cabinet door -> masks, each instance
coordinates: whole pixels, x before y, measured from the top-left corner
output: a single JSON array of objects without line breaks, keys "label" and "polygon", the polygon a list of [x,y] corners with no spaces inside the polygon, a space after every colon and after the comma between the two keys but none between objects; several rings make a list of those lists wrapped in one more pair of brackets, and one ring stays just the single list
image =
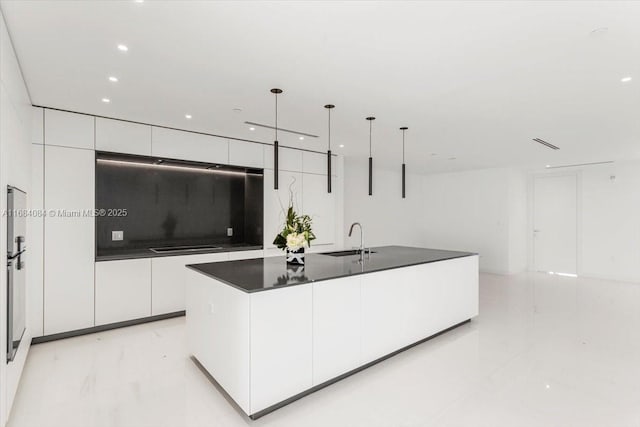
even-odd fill
[{"label": "cabinet door", "polygon": [[384,356],[400,348],[405,345],[403,329],[406,323],[407,282],[404,274],[403,269],[395,269],[363,275],[361,280],[362,310],[362,348],[363,364]]},{"label": "cabinet door", "polygon": [[[302,156],[303,151],[280,146],[278,151],[279,169],[282,171],[302,172],[303,167]],[[266,145],[264,148],[264,168],[273,170],[274,164],[274,150],[272,145]]]},{"label": "cabinet door", "polygon": [[[316,237],[312,244],[314,245],[331,244],[335,243],[335,190],[331,193],[327,193],[327,177],[323,175],[303,174],[304,213],[310,215],[313,221],[313,230]],[[332,179],[335,184],[335,178]]]},{"label": "cabinet door", "polygon": [[251,356],[250,361],[251,383],[251,413],[255,413],[298,393],[312,387],[312,285],[308,284],[250,294],[250,342]]},{"label": "cabinet door", "polygon": [[185,277],[187,269],[185,265],[190,264],[224,261],[228,260],[228,253],[216,253],[211,254],[164,257],[152,258],[152,290],[151,294],[152,304],[152,315],[157,315],[176,312],[185,310]]},{"label": "cabinet door", "polygon": [[[94,151],[62,147],[45,146],[44,176],[45,188],[44,204],[47,210],[59,210],[55,216],[50,214],[45,218],[44,261],[44,331],[45,335],[90,327],[94,325],[94,272],[95,250],[95,221],[93,217],[83,214],[83,210],[93,210],[95,206],[94,186],[95,168]],[[66,213],[72,216],[60,215]]]},{"label": "cabinet door", "polygon": [[228,164],[229,158],[229,153],[228,140],[224,138],[220,138],[196,133],[153,127],[152,130],[152,156],[198,161],[212,163]]},{"label": "cabinet door", "polygon": [[361,346],[360,277],[354,277],[344,278],[313,283],[313,384],[317,385],[360,366],[361,354]]},{"label": "cabinet door", "polygon": [[302,173],[297,173],[284,171],[280,171],[279,190],[273,190],[273,182],[274,176],[272,170],[264,170],[264,222],[263,226],[264,234],[264,248],[274,248],[273,241],[276,236],[281,230],[285,221],[286,211],[289,205],[290,199],[292,199],[295,209],[299,212],[303,212],[302,187]]},{"label": "cabinet door", "polygon": [[229,140],[229,164],[232,165],[256,168],[264,168],[264,145],[261,144],[234,140]]},{"label": "cabinet door", "polygon": [[[326,154],[304,151],[303,154],[303,172],[323,175],[327,175],[327,156]],[[337,175],[336,162],[336,156],[332,154],[332,175],[335,176]]]},{"label": "cabinet door", "polygon": [[95,146],[94,141],[94,124],[95,118],[92,116],[53,110],[45,109],[45,115],[44,126],[45,130],[44,134],[45,144],[48,145],[89,149],[93,150]]},{"label": "cabinet door", "polygon": [[134,259],[132,260],[106,261],[96,263],[95,270],[95,312],[96,326],[151,316],[151,259]]},{"label": "cabinet door", "polygon": [[96,118],[96,149],[104,151],[144,155],[151,155],[151,126],[110,119],[100,118]]}]

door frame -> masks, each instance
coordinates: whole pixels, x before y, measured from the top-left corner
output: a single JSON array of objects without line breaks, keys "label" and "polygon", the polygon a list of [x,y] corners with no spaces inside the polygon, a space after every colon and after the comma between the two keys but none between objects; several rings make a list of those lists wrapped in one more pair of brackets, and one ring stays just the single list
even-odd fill
[{"label": "door frame", "polygon": [[527,270],[531,272],[536,272],[535,265],[535,250],[534,231],[535,189],[535,182],[536,178],[547,177],[553,177],[574,176],[576,179],[576,273],[578,276],[582,275],[582,176],[582,170],[554,171],[544,170],[542,171],[535,171],[528,174],[527,183]]}]

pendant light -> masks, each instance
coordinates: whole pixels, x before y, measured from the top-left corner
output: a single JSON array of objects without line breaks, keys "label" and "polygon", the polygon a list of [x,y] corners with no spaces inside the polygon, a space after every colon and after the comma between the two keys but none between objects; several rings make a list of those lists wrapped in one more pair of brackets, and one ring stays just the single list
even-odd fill
[{"label": "pendant light", "polygon": [[371,197],[373,193],[373,186],[372,171],[373,167],[372,148],[372,123],[375,117],[367,117],[366,120],[369,121],[370,134],[369,137],[369,161],[368,176],[369,182],[368,193]]},{"label": "pendant light", "polygon": [[332,184],[331,155],[331,111],[336,105],[328,104],[323,107],[326,108],[328,112],[328,140],[327,163],[327,183],[328,193],[332,192]]},{"label": "pendant light", "polygon": [[278,153],[278,101],[278,94],[280,94],[284,91],[278,88],[274,88],[270,90],[275,96],[275,128],[274,151],[274,189],[278,190],[279,186],[279,182]]},{"label": "pendant light", "polygon": [[405,153],[405,131],[408,130],[408,127],[401,127],[400,129],[402,132],[402,198],[406,198],[406,174]]}]

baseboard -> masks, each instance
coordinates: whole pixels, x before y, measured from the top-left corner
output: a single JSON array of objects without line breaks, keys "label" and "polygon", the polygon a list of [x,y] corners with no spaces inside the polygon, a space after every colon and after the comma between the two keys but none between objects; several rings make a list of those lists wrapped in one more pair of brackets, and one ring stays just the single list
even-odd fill
[{"label": "baseboard", "polygon": [[83,335],[131,326],[182,316],[186,315],[184,310],[176,312],[142,318],[119,322],[82,329],[59,333],[35,337],[31,341],[32,344],[38,344]]}]

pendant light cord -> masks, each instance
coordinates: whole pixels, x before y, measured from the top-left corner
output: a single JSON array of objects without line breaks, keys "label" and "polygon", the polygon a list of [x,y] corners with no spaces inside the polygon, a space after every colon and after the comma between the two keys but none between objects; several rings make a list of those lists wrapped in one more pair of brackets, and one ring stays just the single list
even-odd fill
[{"label": "pendant light cord", "polygon": [[275,139],[277,142],[278,138],[278,95],[279,94],[275,93]]}]

